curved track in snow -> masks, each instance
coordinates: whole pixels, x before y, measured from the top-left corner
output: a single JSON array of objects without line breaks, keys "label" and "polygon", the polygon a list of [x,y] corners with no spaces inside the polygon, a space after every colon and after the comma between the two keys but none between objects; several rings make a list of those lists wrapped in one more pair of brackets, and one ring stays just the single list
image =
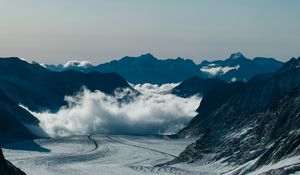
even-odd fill
[{"label": "curved track in snow", "polygon": [[98,149],[99,147],[98,143],[96,143],[98,142],[91,137],[94,135],[89,135],[87,136],[90,141],[92,141],[92,142],[95,146],[96,147],[89,152],[92,152]]}]

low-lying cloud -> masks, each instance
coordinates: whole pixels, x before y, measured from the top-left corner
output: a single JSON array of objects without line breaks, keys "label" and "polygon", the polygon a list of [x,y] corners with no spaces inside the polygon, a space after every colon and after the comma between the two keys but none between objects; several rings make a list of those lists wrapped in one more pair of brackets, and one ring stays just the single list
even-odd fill
[{"label": "low-lying cloud", "polygon": [[[130,102],[120,102],[120,98],[126,94],[128,97],[128,93],[122,93],[122,92],[131,90],[126,89],[119,91],[116,96],[107,95],[99,91],[92,92],[85,88],[75,96],[66,96],[65,99],[68,105],[63,107],[56,113],[45,112],[41,113],[29,111],[40,120],[40,125],[50,137],[58,137],[76,135],[84,135],[96,133],[111,134],[167,134],[174,133],[183,128],[196,113],[194,113],[200,102],[201,98],[196,96],[188,98],[183,98],[167,93],[172,88],[177,84],[169,84],[160,86],[149,84],[144,84],[142,85],[136,85],[133,87],[141,93],[141,95],[135,97]],[[134,93],[130,95],[134,96]]]}]

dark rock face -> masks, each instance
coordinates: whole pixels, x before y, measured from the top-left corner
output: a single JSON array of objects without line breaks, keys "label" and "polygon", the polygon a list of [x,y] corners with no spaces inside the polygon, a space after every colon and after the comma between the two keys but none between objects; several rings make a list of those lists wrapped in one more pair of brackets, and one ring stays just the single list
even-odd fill
[{"label": "dark rock face", "polygon": [[0,145],[2,144],[6,144],[11,142],[20,141],[28,139],[33,139],[38,137],[29,131],[24,125],[36,126],[39,122],[37,119],[10,99],[2,92],[0,90]]},{"label": "dark rock face", "polygon": [[[211,118],[209,118],[209,114],[213,113],[215,111],[223,105],[223,102],[228,100],[233,97],[236,93],[243,91],[246,87],[246,84],[243,82],[236,82],[232,83],[227,83],[221,84],[217,86],[212,89],[203,97],[200,105],[197,109],[198,115],[191,120],[188,126],[177,133],[178,138],[179,137],[197,136],[200,134],[198,133],[206,132],[206,127],[199,126],[200,123],[205,125],[205,121],[215,123],[213,122],[218,122],[219,119],[216,119],[216,121],[211,121]],[[201,130],[204,129],[204,131]]]},{"label": "dark rock face", "polygon": [[8,161],[6,160],[5,159],[3,155],[1,148],[0,151],[0,175],[27,175],[19,169],[17,168]]},{"label": "dark rock face", "polygon": [[171,90],[171,93],[178,96],[186,98],[197,94],[201,96],[207,95],[206,94],[207,92],[216,86],[226,83],[224,81],[218,78],[214,78],[202,79],[200,77],[196,76],[193,77],[188,79],[182,82],[177,86]]},{"label": "dark rock face", "polygon": [[[226,161],[232,165],[242,165],[252,160],[256,160],[253,164],[245,170],[235,172],[238,174],[246,174],[255,170],[265,165],[278,162],[285,159],[300,155],[300,89],[300,68],[297,66],[291,66],[283,71],[281,70],[258,80],[253,80],[233,91],[230,86],[224,93],[211,91],[204,97],[198,109],[198,114],[187,127],[178,133],[178,137],[197,136],[200,138],[195,143],[191,145],[177,158],[169,163],[188,162],[194,162],[201,159],[207,154],[215,154],[206,162],[212,162],[226,158]],[[299,170],[299,161],[293,165],[283,169],[272,170],[269,174],[275,173],[276,174],[292,173]],[[214,93],[216,96],[230,94],[224,98],[220,97],[216,102],[210,99],[214,98]],[[288,64],[296,60],[291,60]],[[204,101],[206,97],[208,100]]]}]

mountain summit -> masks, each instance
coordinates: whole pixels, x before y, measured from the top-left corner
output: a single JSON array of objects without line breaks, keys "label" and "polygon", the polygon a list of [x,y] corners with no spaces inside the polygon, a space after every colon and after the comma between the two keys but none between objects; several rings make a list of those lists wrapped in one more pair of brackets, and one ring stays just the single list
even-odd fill
[{"label": "mountain summit", "polygon": [[244,55],[240,52],[238,52],[231,54],[232,55],[228,58],[231,59],[246,59]]},{"label": "mountain summit", "polygon": [[229,58],[223,60],[209,61],[204,61],[199,65],[199,69],[203,72],[209,77],[218,77],[226,81],[247,81],[255,75],[259,74],[270,73],[271,73],[275,71],[280,68],[283,64],[283,63],[272,58],[257,57],[252,60],[245,57],[241,52],[239,52],[231,54]]}]

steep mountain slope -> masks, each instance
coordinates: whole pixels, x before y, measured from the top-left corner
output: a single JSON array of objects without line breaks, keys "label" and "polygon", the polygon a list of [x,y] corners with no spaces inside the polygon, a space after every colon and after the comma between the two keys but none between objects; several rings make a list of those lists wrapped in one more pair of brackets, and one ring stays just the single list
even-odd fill
[{"label": "steep mountain slope", "polygon": [[84,86],[91,90],[98,90],[111,95],[117,88],[131,88],[127,82],[121,77],[115,73],[105,73],[95,72],[85,73],[73,71],[72,70],[60,72],[53,72],[37,64],[31,64],[17,58],[2,58],[0,61],[0,89],[11,99],[16,103],[20,103],[28,107],[34,111],[40,111],[45,109],[54,111],[66,103],[64,101],[64,96],[68,95],[72,95],[78,91]]},{"label": "steep mountain slope", "polygon": [[38,122],[38,120],[24,109],[20,107],[14,102],[7,97],[4,93],[0,91],[0,145],[3,144],[11,142],[37,138],[38,137],[33,134],[24,126],[33,127],[37,126]]},{"label": "steep mountain slope", "polygon": [[[255,174],[265,173],[269,171],[273,173],[283,174],[292,173],[299,170],[300,160],[296,158],[300,153],[300,136],[299,132],[300,126],[300,67],[300,58],[291,60],[283,66],[289,68],[279,70],[270,76],[269,74],[263,78],[256,77],[245,86],[241,85],[238,89],[230,88],[217,92],[213,90],[204,97],[198,110],[198,115],[190,122],[189,126],[178,133],[179,137],[199,136],[198,141],[191,145],[177,158],[170,164],[182,162],[196,162],[202,160],[208,164],[220,160],[229,163],[233,168],[231,174],[248,174],[252,172]],[[220,93],[227,97],[215,100],[213,98],[220,95]],[[264,167],[266,166],[271,167],[273,164],[277,164],[272,169]],[[280,162],[285,160],[288,160],[284,165]],[[214,106],[210,109],[205,106]],[[228,90],[232,92],[228,94]],[[208,159],[206,155],[210,155]],[[254,173],[257,171],[261,173]]]},{"label": "steep mountain slope", "polygon": [[5,159],[3,155],[1,148],[0,151],[0,174],[3,175],[27,175],[19,169],[17,168],[8,161],[6,160]]},{"label": "steep mountain slope", "polygon": [[[295,62],[293,67],[283,72],[282,73],[281,69],[271,75],[265,75],[257,76],[252,79],[245,85],[242,83],[231,83],[227,85],[214,88],[204,96],[202,102],[197,110],[198,114],[195,118],[196,120],[198,118],[202,120],[208,118],[208,115],[221,115],[225,116],[236,115],[247,112],[260,112],[265,110],[271,107],[283,97],[292,91],[296,87],[300,84],[300,70],[298,66],[300,61],[297,58],[297,62]],[[208,112],[204,112],[212,106],[216,106]],[[287,65],[291,63],[289,62],[294,62],[294,58],[285,64]],[[191,126],[195,124],[191,122],[187,128],[192,128]],[[222,98],[223,96],[227,96],[226,98]],[[217,98],[218,100],[213,100]],[[204,114],[202,117],[202,112]]]},{"label": "steep mountain slope", "polygon": [[199,63],[199,68],[201,71],[206,73],[208,77],[218,77],[226,81],[246,81],[253,77],[254,75],[273,72],[278,69],[283,65],[283,63],[272,58],[257,57],[252,60],[247,58],[241,53],[237,53],[231,54],[231,55],[228,59],[222,60],[213,61],[209,62],[210,61],[203,61],[200,65]]},{"label": "steep mountain slope", "polygon": [[225,82],[218,78],[214,78],[202,79],[197,76],[194,76],[182,82],[177,86],[171,90],[171,93],[184,98],[189,97],[193,95],[198,94],[201,96],[205,95],[206,93],[214,87],[221,84],[224,84]]}]

